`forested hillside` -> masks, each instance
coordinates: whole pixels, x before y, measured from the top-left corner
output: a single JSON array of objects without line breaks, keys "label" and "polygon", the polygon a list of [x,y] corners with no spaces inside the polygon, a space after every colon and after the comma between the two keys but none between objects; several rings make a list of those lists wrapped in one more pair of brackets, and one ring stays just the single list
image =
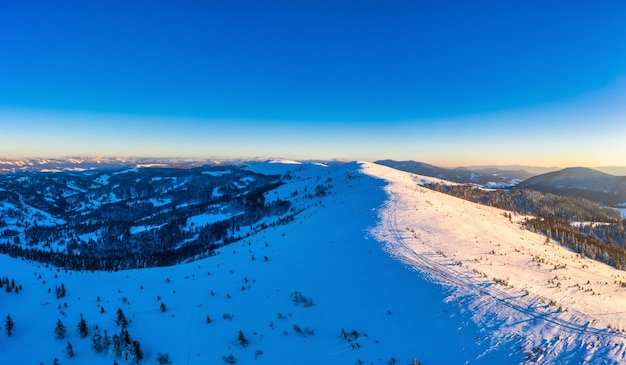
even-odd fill
[{"label": "forested hillside", "polygon": [[190,257],[211,255],[214,249],[280,222],[290,206],[288,201],[278,199],[266,204],[265,194],[283,184],[279,176],[256,173],[236,166],[217,167],[206,166],[197,168],[133,168],[127,169],[48,172],[22,172],[0,175],[0,252],[55,264],[65,268],[112,270],[175,264]]},{"label": "forested hillside", "polygon": [[534,232],[539,232],[559,242],[584,256],[606,263],[620,269],[626,268],[626,220],[622,220],[620,213],[591,200],[556,195],[523,188],[501,189],[488,190],[471,185],[456,185],[436,182],[423,185],[433,190],[449,194],[470,201],[509,210],[518,214],[529,215],[525,220],[525,227]]}]

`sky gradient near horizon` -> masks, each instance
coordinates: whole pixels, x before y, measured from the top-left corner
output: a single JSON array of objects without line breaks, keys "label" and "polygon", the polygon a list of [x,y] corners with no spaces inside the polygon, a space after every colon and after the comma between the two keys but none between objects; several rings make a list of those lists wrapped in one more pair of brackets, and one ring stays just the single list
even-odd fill
[{"label": "sky gradient near horizon", "polygon": [[452,1],[431,2],[409,1],[320,1],[57,1],[25,1],[0,3],[0,158],[90,155],[181,157],[279,157],[295,159],[410,159],[446,166],[490,164],[521,164],[541,166],[626,166],[626,2],[559,1],[552,2]]}]

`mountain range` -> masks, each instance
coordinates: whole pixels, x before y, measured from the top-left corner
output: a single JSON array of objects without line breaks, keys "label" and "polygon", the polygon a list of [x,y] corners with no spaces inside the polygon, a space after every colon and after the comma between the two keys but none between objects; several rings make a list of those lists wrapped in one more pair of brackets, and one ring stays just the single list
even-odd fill
[{"label": "mountain range", "polygon": [[521,169],[513,170],[505,170],[497,168],[489,167],[474,170],[462,167],[453,169],[440,167],[425,163],[412,161],[378,160],[375,163],[411,173],[434,177],[445,180],[461,183],[473,183],[489,187],[506,187],[515,185],[520,182],[533,176],[533,174]]},{"label": "mountain range", "polygon": [[[559,195],[584,198],[614,207],[626,205],[626,177],[613,175],[593,169],[580,167],[567,168],[543,173],[531,173],[525,170],[511,170],[494,167],[477,168],[473,170],[468,168],[457,168],[453,169],[443,168],[420,162],[408,161],[381,160],[376,163],[403,171],[438,178],[444,180],[465,184],[477,184],[489,188],[505,188],[510,187],[527,188],[547,193]],[[613,170],[619,171],[619,167]]]}]

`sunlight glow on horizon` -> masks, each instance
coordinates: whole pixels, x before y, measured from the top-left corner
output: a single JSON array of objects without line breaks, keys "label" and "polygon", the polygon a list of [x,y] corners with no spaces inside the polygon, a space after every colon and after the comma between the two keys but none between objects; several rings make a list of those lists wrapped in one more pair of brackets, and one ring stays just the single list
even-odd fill
[{"label": "sunlight glow on horizon", "polygon": [[623,142],[626,135],[626,112],[621,105],[601,103],[594,99],[594,104],[585,106],[585,99],[559,106],[491,114],[415,122],[375,123],[337,122],[313,123],[276,121],[214,120],[195,118],[152,117],[46,111],[0,110],[0,120],[9,121],[0,137],[0,157],[17,158],[31,157],[112,156],[207,158],[265,158],[365,160],[370,161],[382,159],[413,160],[446,167],[478,165],[509,165],[513,164],[550,167],[626,165],[626,150]]}]

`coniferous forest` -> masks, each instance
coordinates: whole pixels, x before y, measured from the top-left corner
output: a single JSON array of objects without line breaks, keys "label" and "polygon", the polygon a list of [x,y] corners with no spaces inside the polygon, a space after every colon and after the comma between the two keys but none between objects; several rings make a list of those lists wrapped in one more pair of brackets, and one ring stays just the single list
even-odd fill
[{"label": "coniferous forest", "polygon": [[25,171],[0,176],[0,252],[73,270],[114,270],[172,265],[188,259],[212,255],[215,249],[282,222],[290,208],[290,201],[278,199],[266,203],[265,194],[283,184],[279,176],[258,174],[237,166],[205,166],[192,168],[137,167],[112,170],[62,171],[55,172]]}]

